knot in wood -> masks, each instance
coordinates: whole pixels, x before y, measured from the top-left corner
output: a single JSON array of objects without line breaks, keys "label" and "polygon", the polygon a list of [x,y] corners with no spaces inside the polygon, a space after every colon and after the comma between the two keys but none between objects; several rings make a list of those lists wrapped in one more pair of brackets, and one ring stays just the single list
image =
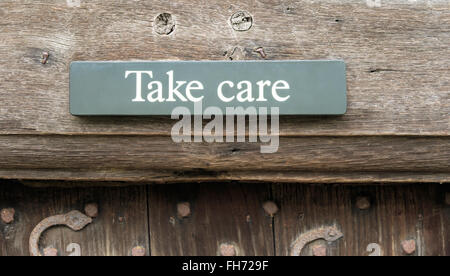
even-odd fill
[{"label": "knot in wood", "polygon": [[240,11],[235,13],[231,16],[230,20],[232,27],[235,31],[245,31],[249,30],[252,26],[253,22],[253,18],[252,17],[248,12],[244,11]]},{"label": "knot in wood", "polygon": [[155,19],[154,28],[155,32],[161,35],[168,35],[172,33],[174,31],[175,27],[175,23],[173,18],[171,14],[167,13],[160,13]]}]

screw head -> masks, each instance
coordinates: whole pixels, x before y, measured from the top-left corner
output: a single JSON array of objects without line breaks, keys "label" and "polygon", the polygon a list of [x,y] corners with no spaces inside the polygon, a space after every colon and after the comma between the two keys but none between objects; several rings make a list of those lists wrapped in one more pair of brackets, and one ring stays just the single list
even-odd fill
[{"label": "screw head", "polygon": [[141,246],[137,246],[132,249],[132,256],[145,256],[146,252],[145,248]]},{"label": "screw head", "polygon": [[401,245],[404,252],[409,255],[414,253],[416,250],[416,244],[415,240],[406,240],[402,242]]},{"label": "screw head", "polygon": [[356,198],[356,207],[361,210],[365,210],[370,208],[370,202],[368,198],[364,196],[363,196]]},{"label": "screw head", "polygon": [[15,209],[11,208],[1,209],[0,214],[1,218],[4,223],[9,224],[13,222],[14,220],[15,213]]},{"label": "screw head", "polygon": [[253,22],[253,18],[252,17],[248,12],[244,11],[238,11],[231,16],[230,20],[232,27],[235,31],[245,31],[249,30],[252,26]]},{"label": "screw head", "polygon": [[179,218],[185,218],[190,216],[191,215],[191,211],[190,204],[189,202],[182,202],[177,204],[177,213]]},{"label": "screw head", "polygon": [[232,256],[236,256],[237,253],[234,245],[233,244],[229,244],[225,243],[226,244],[221,244],[219,248],[219,252],[221,256],[228,256],[228,257]]},{"label": "screw head", "polygon": [[58,250],[56,248],[50,247],[48,247],[43,250],[44,256],[58,256]]},{"label": "screw head", "polygon": [[84,209],[87,216],[94,218],[98,216],[98,204],[94,203],[88,203],[90,204],[86,204]]},{"label": "screw head", "polygon": [[268,215],[272,217],[279,211],[277,204],[272,201],[268,201],[264,203],[263,204],[263,208]]},{"label": "screw head", "polygon": [[313,256],[327,256],[327,247],[324,245],[317,245],[319,246],[314,246],[312,249]]}]

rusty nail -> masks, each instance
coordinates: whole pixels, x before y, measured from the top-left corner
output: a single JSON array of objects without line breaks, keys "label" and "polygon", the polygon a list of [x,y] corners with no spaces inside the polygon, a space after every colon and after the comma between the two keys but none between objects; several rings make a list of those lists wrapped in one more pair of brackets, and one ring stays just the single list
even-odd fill
[{"label": "rusty nail", "polygon": [[228,256],[228,257],[232,256],[236,256],[236,250],[234,245],[232,244],[221,244],[220,247],[220,255],[223,256]]},{"label": "rusty nail", "polygon": [[9,224],[13,222],[14,220],[15,213],[15,209],[11,208],[5,208],[7,209],[2,209],[0,213],[1,213],[1,218],[4,223]]},{"label": "rusty nail", "polygon": [[445,196],[445,203],[448,205],[450,205],[450,192],[447,192]]},{"label": "rusty nail", "polygon": [[86,204],[84,209],[86,214],[87,215],[92,218],[96,218],[98,215],[98,204],[94,203],[88,203],[90,204]]},{"label": "rusty nail", "polygon": [[253,19],[251,15],[248,12],[244,11],[240,11],[235,13],[231,16],[230,20],[232,27],[235,31],[246,31],[250,29],[252,27],[253,23]]},{"label": "rusty nail", "polygon": [[370,208],[370,202],[368,198],[366,197],[358,197],[356,200],[356,207],[361,210],[365,210]]},{"label": "rusty nail", "polygon": [[145,256],[146,252],[145,248],[141,246],[137,246],[132,249],[132,256]]},{"label": "rusty nail", "polygon": [[48,247],[43,250],[44,256],[58,256],[58,250],[56,248],[50,247]]},{"label": "rusty nail", "polygon": [[272,201],[268,201],[264,203],[263,204],[263,208],[267,214],[273,217],[278,211],[279,210],[277,204]]},{"label": "rusty nail", "polygon": [[404,252],[409,255],[414,253],[416,250],[416,244],[415,240],[406,240],[402,242],[401,245]]},{"label": "rusty nail", "polygon": [[327,247],[324,245],[317,245],[319,246],[315,246],[312,248],[313,256],[326,256],[327,254]]},{"label": "rusty nail", "polygon": [[259,47],[254,50],[254,51],[260,54],[260,55],[264,60],[267,56],[266,54],[263,47]]},{"label": "rusty nail", "polygon": [[190,204],[189,202],[182,202],[177,204],[177,209],[178,217],[181,218],[185,218],[190,216],[191,215],[191,211]]},{"label": "rusty nail", "polygon": [[43,52],[41,58],[41,62],[42,64],[46,64],[48,62],[49,54],[48,52]]}]

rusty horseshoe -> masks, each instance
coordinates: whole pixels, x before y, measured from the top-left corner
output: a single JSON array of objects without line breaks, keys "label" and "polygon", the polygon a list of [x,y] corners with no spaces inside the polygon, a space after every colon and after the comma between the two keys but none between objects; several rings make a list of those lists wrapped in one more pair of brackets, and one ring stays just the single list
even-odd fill
[{"label": "rusty horseshoe", "polygon": [[43,220],[35,227],[30,236],[29,245],[30,255],[33,256],[42,256],[42,255],[39,249],[39,241],[42,234],[44,232],[51,227],[60,225],[64,225],[75,231],[80,231],[89,224],[92,223],[92,218],[89,217],[80,212],[75,210],[63,215],[57,215],[49,217]]},{"label": "rusty horseshoe", "polygon": [[326,227],[322,227],[312,230],[300,235],[292,244],[291,249],[291,256],[298,256],[301,254],[302,250],[307,244],[316,240],[321,239],[325,240],[328,242],[333,242],[343,237],[343,233],[338,230],[337,226],[328,226]]}]

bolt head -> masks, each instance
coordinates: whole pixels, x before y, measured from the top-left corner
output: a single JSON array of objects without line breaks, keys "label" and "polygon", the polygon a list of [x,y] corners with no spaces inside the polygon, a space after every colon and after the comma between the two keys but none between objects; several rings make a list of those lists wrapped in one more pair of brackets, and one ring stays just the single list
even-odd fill
[{"label": "bolt head", "polygon": [[84,209],[87,216],[94,218],[98,216],[98,204],[94,203],[88,203],[90,204],[86,204]]},{"label": "bolt head", "polygon": [[232,244],[221,244],[219,249],[220,251],[220,255],[223,256],[228,256],[228,257],[232,256],[236,256],[237,253],[234,245]]},{"label": "bolt head", "polygon": [[9,224],[13,222],[14,220],[15,213],[15,209],[11,208],[1,209],[0,214],[1,218],[4,223]]},{"label": "bolt head", "polygon": [[264,203],[263,204],[263,208],[268,215],[273,217],[279,210],[277,204],[272,201],[268,201]]},{"label": "bolt head", "polygon": [[358,197],[356,200],[356,207],[361,210],[365,210],[370,208],[370,200],[366,197]]},{"label": "bolt head", "polygon": [[132,256],[145,256],[146,252],[145,248],[141,246],[137,246],[132,249]]},{"label": "bolt head", "polygon": [[327,247],[324,245],[317,245],[319,246],[315,246],[312,248],[313,256],[327,256]]},{"label": "bolt head", "polygon": [[179,218],[185,218],[190,216],[191,215],[191,211],[190,204],[189,202],[182,202],[177,204],[177,213]]},{"label": "bolt head", "polygon": [[414,253],[416,250],[416,244],[415,240],[406,240],[402,242],[401,245],[404,252],[409,255]]},{"label": "bolt head", "polygon": [[58,256],[58,252],[56,248],[50,247],[48,247],[43,250],[44,256]]}]

